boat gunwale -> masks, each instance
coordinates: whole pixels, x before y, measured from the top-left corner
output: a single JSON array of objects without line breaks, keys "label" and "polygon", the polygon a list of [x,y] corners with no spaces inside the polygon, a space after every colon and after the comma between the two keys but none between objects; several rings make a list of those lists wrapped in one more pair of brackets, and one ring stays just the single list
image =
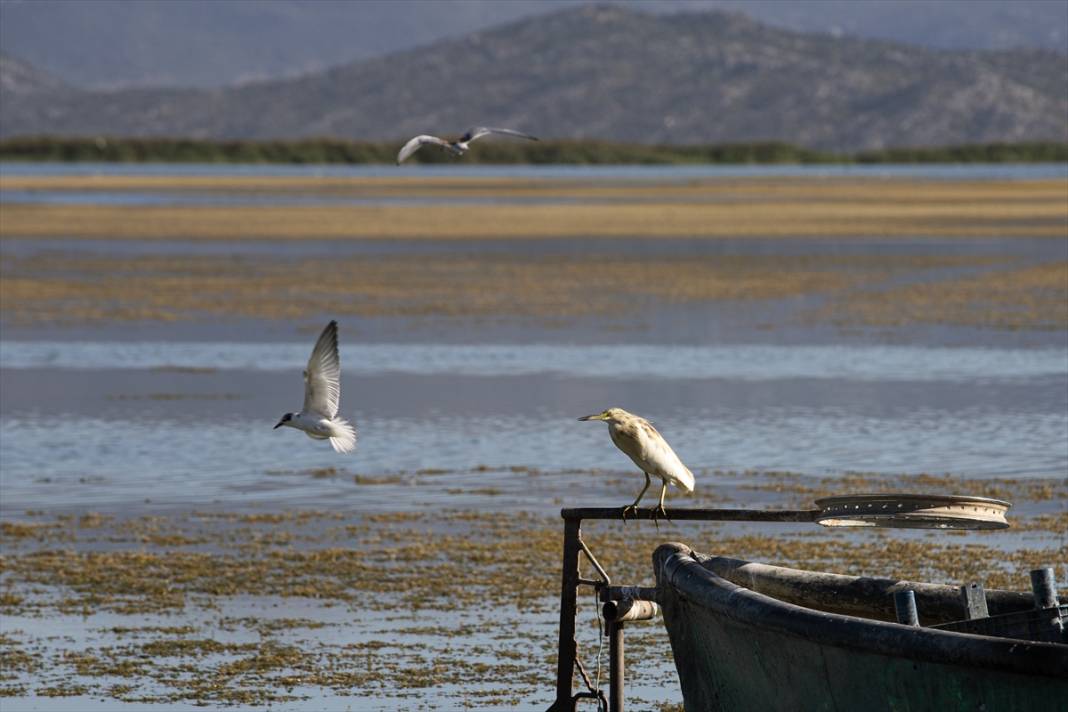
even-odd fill
[{"label": "boat gunwale", "polygon": [[1068,645],[1003,638],[920,627],[821,611],[782,601],[728,581],[703,566],[692,549],[682,543],[667,543],[658,547],[653,555],[659,598],[667,616],[669,609],[663,588],[669,587],[681,598],[746,626],[800,638],[821,646],[828,645],[884,656],[957,666],[975,667],[1030,676],[1065,678],[1068,674]]},{"label": "boat gunwale", "polygon": [[[967,612],[960,598],[960,588],[948,585],[888,578],[859,576],[791,568],[723,556],[715,556],[692,552],[701,565],[727,581],[782,602],[790,603],[821,612],[831,612],[865,618],[895,622],[896,618],[892,595],[898,590],[913,590],[925,626],[954,622],[967,618]],[[991,616],[1034,610],[1033,594],[988,588],[984,593]],[[804,598],[797,593],[802,588],[832,590],[836,599],[817,601],[821,592],[806,590]],[[875,599],[882,595],[882,602]]]}]

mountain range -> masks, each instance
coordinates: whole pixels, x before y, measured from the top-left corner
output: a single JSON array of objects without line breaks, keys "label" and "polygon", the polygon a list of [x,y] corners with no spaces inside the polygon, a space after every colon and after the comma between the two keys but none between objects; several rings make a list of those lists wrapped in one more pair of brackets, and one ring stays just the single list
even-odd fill
[{"label": "mountain range", "polygon": [[212,89],[155,89],[87,90],[74,88],[12,57],[0,58],[0,135],[105,135],[261,139],[324,136],[369,140],[394,139],[425,132],[460,132],[471,124],[501,125],[554,138],[590,138],[648,143],[709,143],[780,140],[814,148],[844,151],[885,147],[1035,140],[1068,141],[1068,55],[1046,50],[948,51],[883,41],[779,29],[736,14],[718,12],[647,14],[614,5],[583,5],[532,17],[410,50],[355,62],[301,76]]},{"label": "mountain range", "polygon": [[[0,0],[0,49],[83,88],[108,89],[137,86],[214,87],[301,74],[413,48],[509,22],[565,9],[589,0],[313,0]],[[626,0],[600,0],[643,12],[667,13],[717,10],[739,12],[771,26],[794,31],[827,33],[903,42],[936,49],[966,50],[1040,48],[1068,53],[1068,7],[1063,0]]]}]

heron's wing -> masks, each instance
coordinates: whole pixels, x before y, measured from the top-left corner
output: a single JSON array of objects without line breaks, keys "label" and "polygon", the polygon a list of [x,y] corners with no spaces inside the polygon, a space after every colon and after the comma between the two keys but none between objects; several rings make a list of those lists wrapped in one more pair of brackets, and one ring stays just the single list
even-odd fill
[{"label": "heron's wing", "polygon": [[517,131],[503,128],[481,127],[473,127],[467,131],[460,140],[462,142],[469,142],[490,134],[497,134],[513,136],[535,141],[539,140],[537,137]]},{"label": "heron's wing", "polygon": [[650,465],[646,456],[645,439],[639,435],[636,423],[631,422],[622,425],[618,428],[610,427],[609,432],[612,442],[644,471],[649,471]]},{"label": "heron's wing", "polygon": [[694,485],[694,478],[692,472],[683,464],[678,456],[667,442],[647,420],[642,419],[638,426],[642,432],[642,447],[646,460],[652,468],[650,473],[672,482],[686,491],[693,491]]},{"label": "heron's wing", "polygon": [[397,164],[400,164],[418,150],[423,144],[431,144],[446,148],[451,144],[437,137],[426,135],[420,135],[411,139],[402,147],[397,156]]},{"label": "heron's wing", "polygon": [[340,363],[338,349],[337,322],[332,320],[325,328],[316,343],[304,373],[305,387],[304,411],[317,413],[329,419],[333,419],[338,411],[340,395]]}]

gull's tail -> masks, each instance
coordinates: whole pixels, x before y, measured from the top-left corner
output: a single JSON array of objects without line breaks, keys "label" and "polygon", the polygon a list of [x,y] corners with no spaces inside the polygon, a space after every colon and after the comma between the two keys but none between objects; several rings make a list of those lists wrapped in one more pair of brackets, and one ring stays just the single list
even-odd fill
[{"label": "gull's tail", "polygon": [[329,438],[331,444],[335,451],[339,453],[347,453],[352,451],[356,448],[357,434],[355,428],[346,420],[339,418],[335,418],[330,421],[331,436]]}]

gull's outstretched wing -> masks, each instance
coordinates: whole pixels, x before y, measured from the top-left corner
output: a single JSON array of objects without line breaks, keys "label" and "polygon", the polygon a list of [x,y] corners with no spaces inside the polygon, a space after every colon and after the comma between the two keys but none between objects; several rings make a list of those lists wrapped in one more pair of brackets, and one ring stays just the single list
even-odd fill
[{"label": "gull's outstretched wing", "polygon": [[319,414],[328,419],[333,419],[337,415],[340,396],[340,363],[338,349],[337,322],[332,320],[325,328],[317,340],[304,374],[305,380],[305,396],[303,410]]},{"label": "gull's outstretched wing", "polygon": [[423,144],[433,144],[444,148],[448,148],[450,143],[434,136],[426,135],[420,135],[413,138],[402,147],[397,156],[397,164],[399,165],[419,149]]},{"label": "gull's outstretched wing", "polygon": [[468,130],[460,140],[462,142],[470,142],[487,135],[492,134],[497,134],[513,136],[535,141],[539,140],[537,137],[517,131],[503,128],[481,127],[473,127]]}]

